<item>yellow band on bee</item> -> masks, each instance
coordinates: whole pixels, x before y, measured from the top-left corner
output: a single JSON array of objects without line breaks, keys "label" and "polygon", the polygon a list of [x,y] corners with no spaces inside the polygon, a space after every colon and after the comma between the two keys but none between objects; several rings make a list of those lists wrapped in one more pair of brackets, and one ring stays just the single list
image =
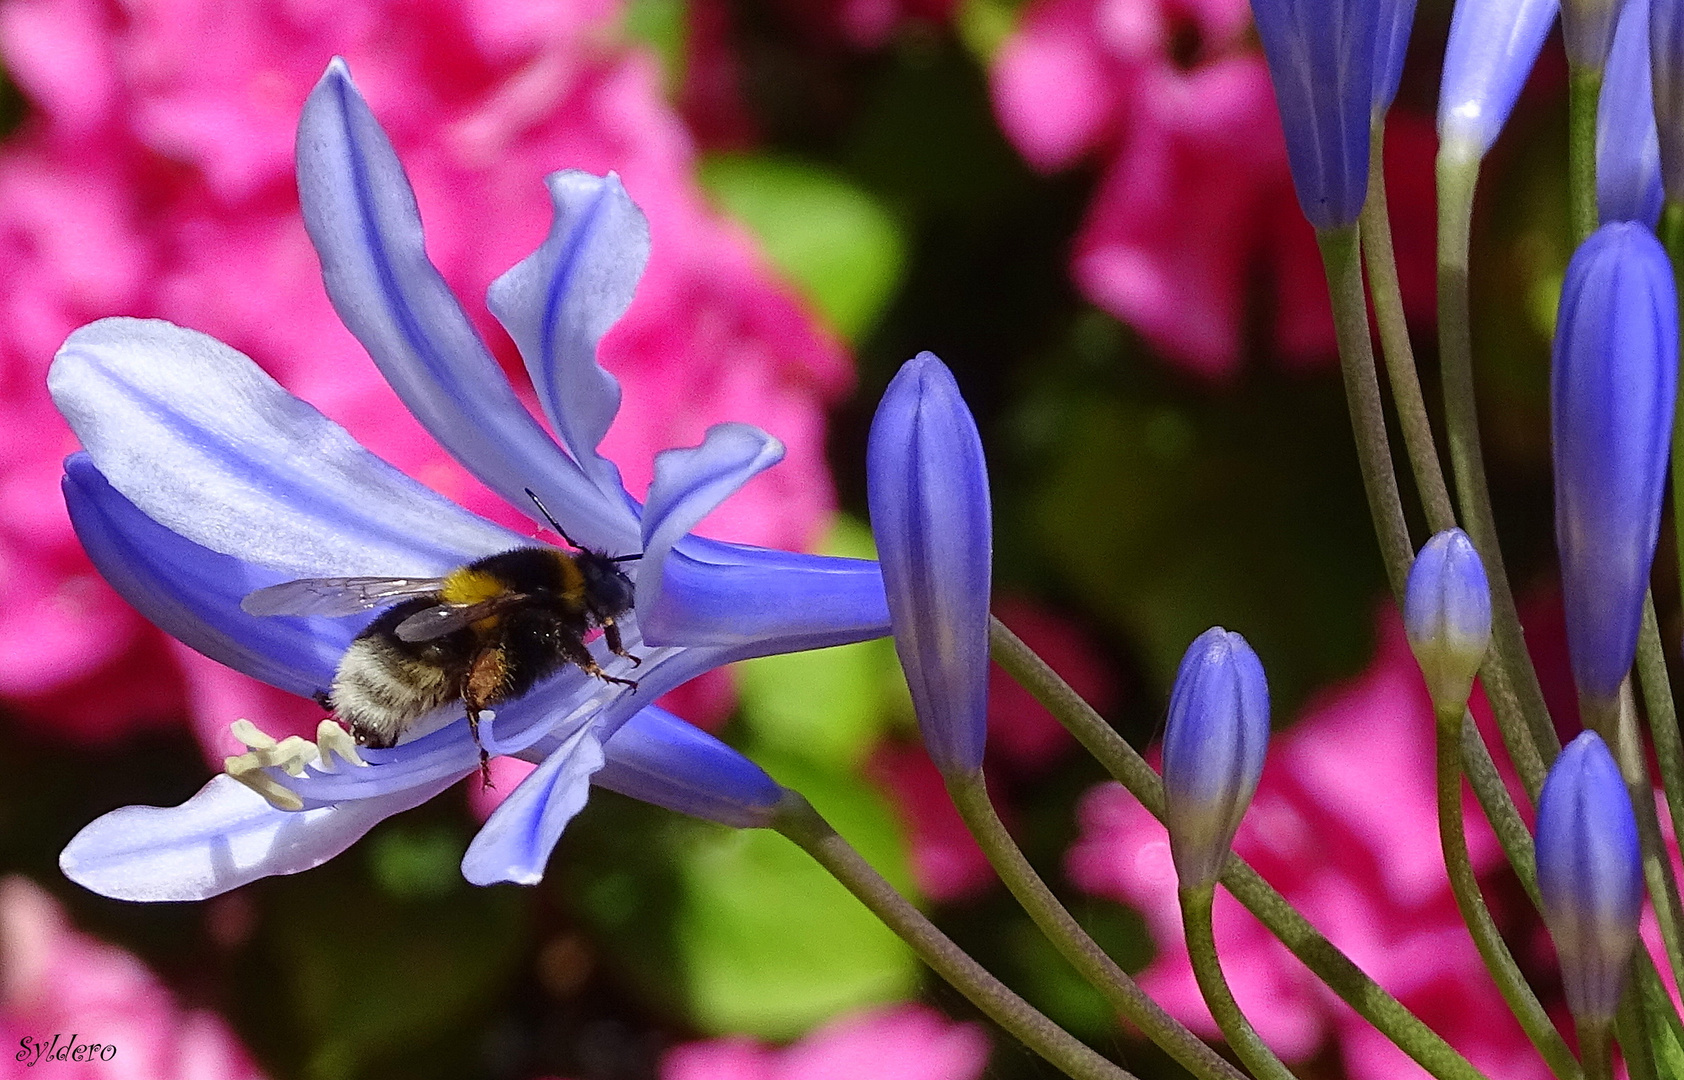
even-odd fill
[{"label": "yellow band on bee", "polygon": [[508,586],[492,574],[464,567],[451,572],[445,579],[438,595],[444,602],[457,605],[470,605],[488,601],[509,592]]}]

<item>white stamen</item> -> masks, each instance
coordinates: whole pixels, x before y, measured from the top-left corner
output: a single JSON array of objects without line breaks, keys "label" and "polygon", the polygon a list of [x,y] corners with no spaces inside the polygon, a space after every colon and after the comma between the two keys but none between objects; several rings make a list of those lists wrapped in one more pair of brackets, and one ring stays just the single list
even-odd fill
[{"label": "white stamen", "polygon": [[330,718],[324,718],[318,727],[317,740],[320,761],[319,767],[326,771],[338,771],[334,759],[336,757],[351,765],[366,767],[367,763],[360,757],[354,739],[339,723]]}]

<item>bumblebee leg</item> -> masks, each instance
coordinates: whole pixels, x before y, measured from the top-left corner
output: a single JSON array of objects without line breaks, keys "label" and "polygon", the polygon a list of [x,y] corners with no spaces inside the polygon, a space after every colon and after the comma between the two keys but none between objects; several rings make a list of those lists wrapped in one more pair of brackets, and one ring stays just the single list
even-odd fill
[{"label": "bumblebee leg", "polygon": [[641,658],[630,653],[624,649],[618,625],[612,617],[605,617],[600,620],[606,644],[612,654],[631,660],[634,666],[641,666]]},{"label": "bumblebee leg", "polygon": [[631,687],[635,691],[638,685],[636,681],[611,676],[604,671],[581,641],[563,638],[559,642],[560,648],[567,658],[587,673],[607,682]]},{"label": "bumblebee leg", "polygon": [[334,710],[330,691],[326,690],[318,690],[312,695],[312,699],[324,710],[332,713]]},{"label": "bumblebee leg", "polygon": [[479,738],[479,715],[486,705],[498,699],[506,676],[504,654],[500,648],[483,648],[471,663],[463,679],[461,695],[473,740],[479,751],[482,789],[491,789],[493,785],[489,769],[489,755]]}]

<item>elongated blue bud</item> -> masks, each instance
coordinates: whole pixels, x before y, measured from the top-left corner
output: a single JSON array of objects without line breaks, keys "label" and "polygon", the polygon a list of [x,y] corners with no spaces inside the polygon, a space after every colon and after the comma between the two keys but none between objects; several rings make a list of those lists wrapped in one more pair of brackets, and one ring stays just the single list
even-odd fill
[{"label": "elongated blue bud", "polygon": [[1375,92],[1374,75],[1380,10],[1373,0],[1253,0],[1252,8],[1269,67],[1286,138],[1290,164],[1298,199],[1306,218],[1318,229],[1352,225],[1356,220],[1366,199],[1371,111]]},{"label": "elongated blue bud", "polygon": [[1373,107],[1376,116],[1383,116],[1393,103],[1399,88],[1416,9],[1416,0],[1377,0],[1380,11],[1376,42]]},{"label": "elongated blue bud", "polygon": [[1598,103],[1596,180],[1599,221],[1639,221],[1653,229],[1659,220],[1663,198],[1660,164],[1660,150],[1650,77],[1650,0],[1627,0],[1619,21],[1605,70]]},{"label": "elongated blue bud", "polygon": [[1557,948],[1568,1005],[1580,1022],[1606,1022],[1613,1017],[1637,935],[1644,889],[1637,829],[1630,799],[1618,769],[1601,737],[1587,730],[1565,748],[1549,771],[1538,804],[1535,842],[1537,877],[1543,916]]},{"label": "elongated blue bud", "polygon": [[635,714],[613,734],[604,748],[605,766],[591,778],[594,784],[683,814],[739,828],[762,827],[770,823],[784,790],[753,762],[720,740],[658,707],[650,706]]},{"label": "elongated blue bud", "polygon": [[1242,636],[1216,626],[1195,639],[1182,660],[1171,695],[1163,747],[1163,776],[1166,796],[1165,819],[1170,836],[1172,855],[1182,888],[1193,888],[1214,882],[1228,853],[1235,833],[1259,782],[1269,739],[1269,702],[1266,678],[1260,660]]},{"label": "elongated blue bud", "polygon": [[1490,149],[1508,118],[1558,13],[1557,0],[1456,0],[1443,66],[1438,121],[1441,144],[1450,154],[1478,159]]},{"label": "elongated blue bud", "polygon": [[1657,123],[1663,181],[1668,197],[1675,201],[1684,201],[1684,0],[1650,0],[1650,35],[1653,105]]},{"label": "elongated blue bud", "polygon": [[1677,383],[1678,313],[1670,265],[1662,246],[1644,225],[1627,222],[1604,225],[1582,244],[1569,263],[1561,297],[1552,358],[1552,422],[1556,525],[1572,668],[1580,695],[1593,702],[1612,702],[1632,663],[1642,606],[1657,540]]},{"label": "elongated blue bud", "polygon": [[1582,68],[1601,69],[1606,65],[1615,29],[1626,0],[1561,0],[1564,46],[1570,64]]},{"label": "elongated blue bud", "polygon": [[1458,527],[1437,534],[1424,545],[1412,566],[1405,595],[1404,618],[1406,634],[1437,710],[1460,712],[1467,702],[1473,681],[1489,647],[1491,635],[1490,590],[1482,562],[1469,537]]},{"label": "elongated blue bud", "polygon": [[924,741],[932,760],[945,775],[967,774],[981,767],[985,745],[992,534],[986,466],[978,430],[949,369],[931,353],[925,351],[903,366],[886,390],[870,429],[867,460],[869,509],[886,591],[895,646],[909,685]]}]

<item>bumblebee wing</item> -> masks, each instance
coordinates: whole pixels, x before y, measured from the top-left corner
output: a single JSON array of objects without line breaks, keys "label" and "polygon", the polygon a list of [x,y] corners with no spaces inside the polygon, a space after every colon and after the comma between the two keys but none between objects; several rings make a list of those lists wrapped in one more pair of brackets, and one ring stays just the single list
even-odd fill
[{"label": "bumblebee wing", "polygon": [[265,616],[281,615],[341,617],[392,604],[405,599],[437,593],[444,583],[441,578],[361,577],[300,579],[256,590],[246,595],[241,602],[241,609],[250,615]]},{"label": "bumblebee wing", "polygon": [[465,628],[478,621],[495,615],[529,599],[526,594],[508,593],[472,604],[440,604],[419,611],[400,622],[394,630],[398,638],[406,642],[428,641]]}]

